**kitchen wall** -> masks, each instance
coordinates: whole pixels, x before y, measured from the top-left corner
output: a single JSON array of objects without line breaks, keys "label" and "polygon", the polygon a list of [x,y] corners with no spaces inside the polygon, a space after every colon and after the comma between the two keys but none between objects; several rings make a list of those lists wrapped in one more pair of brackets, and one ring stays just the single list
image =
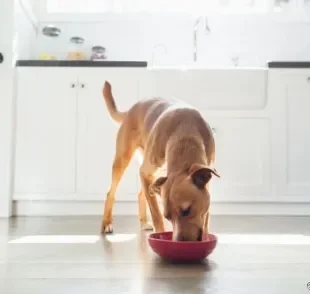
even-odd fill
[{"label": "kitchen wall", "polygon": [[12,156],[12,143],[13,107],[13,78],[14,72],[12,64],[12,52],[14,25],[14,1],[10,0],[0,0],[0,47],[0,51],[4,57],[4,61],[0,65],[0,90],[1,88],[0,97],[0,217],[8,217],[11,213],[11,196]]},{"label": "kitchen wall", "polygon": [[14,65],[13,63],[16,58],[22,58],[31,55],[35,41],[35,28],[30,20],[29,16],[26,11],[30,8],[28,0],[0,0],[0,51],[4,57],[4,62],[0,64],[0,87],[1,91],[0,98],[0,164],[0,217],[6,217],[11,215],[12,211],[11,201],[13,156],[14,147],[14,127],[15,95]]},{"label": "kitchen wall", "polygon": [[[53,23],[62,28],[62,35],[57,39],[50,40],[40,34],[35,45],[32,57],[38,56],[41,52],[52,51],[61,58],[65,58],[69,47],[68,41],[71,36],[76,35],[86,38],[85,49],[89,52],[92,45],[102,45],[106,47],[108,58],[112,60],[146,60],[160,66],[169,66],[192,63],[193,27],[194,19],[184,15],[157,15],[117,15],[101,22],[86,23],[78,22],[59,22]],[[271,16],[235,15],[233,16],[217,16],[209,17],[209,25],[212,33],[208,34],[204,31],[203,23],[199,25],[198,42],[198,62],[204,65],[215,66],[229,66],[233,65],[232,59],[239,57],[239,66],[264,66],[268,60],[310,60],[310,22],[299,22],[281,21]],[[50,23],[42,22],[42,26]]]},{"label": "kitchen wall", "polygon": [[15,23],[14,50],[16,55],[15,58],[21,59],[25,59],[32,55],[36,45],[37,37],[37,32],[36,34],[38,23],[36,17],[33,12],[33,0],[15,0]]}]

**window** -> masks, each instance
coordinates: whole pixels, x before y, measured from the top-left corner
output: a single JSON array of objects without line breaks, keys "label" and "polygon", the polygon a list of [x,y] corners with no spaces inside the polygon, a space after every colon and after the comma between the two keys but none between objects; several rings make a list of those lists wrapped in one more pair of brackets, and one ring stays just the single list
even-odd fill
[{"label": "window", "polygon": [[303,5],[306,9],[310,9],[310,0],[303,0]]},{"label": "window", "polygon": [[255,13],[260,12],[266,13],[272,11],[285,11],[294,9],[300,1],[302,1],[304,7],[310,7],[310,0],[45,0],[46,2],[46,12],[54,14],[78,14],[114,12],[158,12],[162,11],[169,12],[186,12],[196,14],[206,14],[214,12],[242,13],[253,12]]},{"label": "window", "polygon": [[108,11],[109,9],[109,1],[111,4],[111,0],[46,0],[46,9],[48,13],[103,13]]},{"label": "window", "polygon": [[206,6],[202,3],[210,1],[208,0],[189,0],[191,1],[183,0],[46,0],[47,3],[46,8],[47,13],[71,13],[75,14],[92,13],[119,12],[154,12],[158,11],[173,12],[187,12],[196,10],[201,12],[201,7]]},{"label": "window", "polygon": [[295,0],[274,0],[274,11],[279,11],[277,12],[284,11],[290,11],[295,8],[296,8],[297,1]]}]

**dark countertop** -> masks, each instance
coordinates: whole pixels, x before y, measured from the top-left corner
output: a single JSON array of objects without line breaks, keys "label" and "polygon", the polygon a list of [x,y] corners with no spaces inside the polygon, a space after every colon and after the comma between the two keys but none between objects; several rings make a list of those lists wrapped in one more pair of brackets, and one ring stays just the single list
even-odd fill
[{"label": "dark countertop", "polygon": [[16,65],[18,67],[147,67],[147,62],[145,61],[98,61],[84,60],[80,61],[58,60],[17,60]]},{"label": "dark countertop", "polygon": [[268,68],[297,68],[295,69],[302,68],[310,68],[310,61],[275,61],[271,61],[273,62],[268,62]]}]

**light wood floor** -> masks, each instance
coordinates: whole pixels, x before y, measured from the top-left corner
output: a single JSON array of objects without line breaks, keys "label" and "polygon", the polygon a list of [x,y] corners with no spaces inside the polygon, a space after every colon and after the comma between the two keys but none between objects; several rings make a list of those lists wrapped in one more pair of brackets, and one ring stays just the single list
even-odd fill
[{"label": "light wood floor", "polygon": [[95,217],[16,218],[9,220],[0,220],[0,294],[19,293],[28,294],[65,294],[130,293],[134,294],[173,293],[251,294],[260,293],[299,294],[310,293],[307,284],[310,280],[310,218],[300,217],[227,217],[213,216],[211,225],[212,231],[219,235],[219,244],[212,255],[201,265],[172,265],[161,261],[148,247],[147,234],[140,232],[137,217],[115,217],[115,235],[103,238],[98,235],[100,227],[100,218]]}]

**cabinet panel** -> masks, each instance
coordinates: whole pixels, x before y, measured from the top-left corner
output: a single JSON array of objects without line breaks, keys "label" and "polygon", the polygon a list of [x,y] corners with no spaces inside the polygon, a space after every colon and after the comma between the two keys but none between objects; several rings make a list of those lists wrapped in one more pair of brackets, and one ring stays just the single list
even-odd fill
[{"label": "cabinet panel", "polygon": [[265,119],[230,118],[210,119],[207,118],[211,126],[214,130],[216,143],[216,168],[221,175],[221,179],[214,179],[212,186],[212,196],[214,201],[261,201],[269,195],[271,182],[270,153],[269,120]]},{"label": "cabinet panel", "polygon": [[148,96],[156,96],[170,98],[175,97],[189,103],[198,109],[213,110],[261,110],[265,108],[266,104],[266,80],[267,74],[265,70],[251,70],[241,69],[236,71],[232,70],[219,69],[215,70],[197,69],[182,70],[174,69],[159,69],[148,71],[148,79],[145,78],[146,83],[142,85],[144,94]]},{"label": "cabinet panel", "polygon": [[310,98],[310,82],[307,75],[297,75],[293,76],[287,76],[286,83],[286,98],[284,102],[286,107],[286,134],[286,159],[286,173],[284,194],[291,195],[310,197],[310,175],[309,171],[310,161],[310,156],[309,152],[310,148],[310,127],[309,120]]},{"label": "cabinet panel", "polygon": [[[127,110],[138,98],[138,81],[139,69],[135,75],[134,69],[99,69],[101,70],[88,72],[87,70],[80,71],[79,80],[80,85],[84,84],[84,88],[79,88],[78,104],[77,169],[77,191],[79,199],[96,200],[103,200],[109,188],[111,181],[111,174],[112,164],[115,152],[115,147],[116,137],[119,125],[112,120],[109,115],[102,95],[102,88],[106,79],[111,83],[114,97],[117,105],[120,110]],[[138,164],[134,158],[125,173],[117,191],[116,200],[131,200],[136,201],[139,180],[138,173]]]},{"label": "cabinet panel", "polygon": [[75,82],[75,76],[73,72],[65,69],[32,69],[26,68],[18,70],[17,103],[16,155],[15,164],[15,198],[23,198],[30,194],[34,197],[51,199],[60,198],[64,198],[63,194],[75,193],[75,137],[76,115],[76,89],[71,87]]}]

